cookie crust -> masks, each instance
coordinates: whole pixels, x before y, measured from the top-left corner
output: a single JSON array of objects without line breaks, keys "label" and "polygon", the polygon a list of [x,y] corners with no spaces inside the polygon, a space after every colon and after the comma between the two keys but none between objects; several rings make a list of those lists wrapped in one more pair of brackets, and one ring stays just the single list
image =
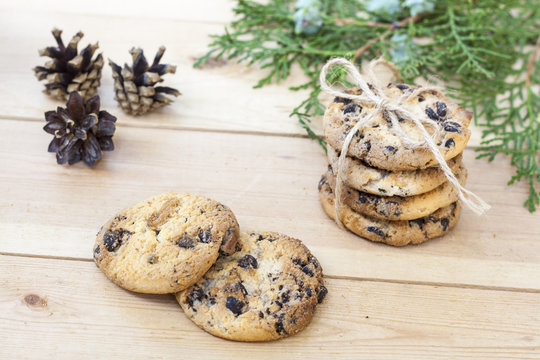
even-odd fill
[{"label": "cookie crust", "polygon": [[[410,244],[419,244],[433,238],[441,236],[449,232],[457,224],[461,210],[461,205],[459,201],[440,209],[425,217],[413,220],[403,221],[398,221],[382,220],[369,217],[356,212],[346,205],[343,205],[341,211],[341,220],[343,224],[347,229],[363,238],[370,240],[374,242],[379,242],[394,246],[404,246]],[[335,219],[334,202],[334,195],[328,183],[324,182],[321,186],[319,191],[320,199],[323,209],[330,218]]]},{"label": "cookie crust", "polygon": [[292,335],[306,327],[312,319],[316,306],[324,297],[327,291],[323,284],[322,266],[301,241],[275,232],[250,232],[241,234],[238,243],[238,251],[232,255],[220,258],[199,282],[175,296],[188,317],[201,328],[215,336],[238,341],[269,341]]},{"label": "cookie crust", "polygon": [[[369,166],[358,159],[347,156],[344,162],[344,182],[350,187],[357,190],[368,193],[381,196],[410,196],[417,195],[431,191],[447,181],[443,171],[437,166],[427,168],[420,170],[413,170],[391,171],[380,169]],[[328,159],[331,166],[336,170],[339,153],[331,146],[327,146]],[[459,154],[455,157],[447,161],[451,170],[455,173],[461,164],[462,160],[462,154]]]},{"label": "cookie crust", "polygon": [[[370,166],[388,170],[411,170],[424,169],[437,165],[437,161],[427,148],[412,148],[390,130],[391,124],[388,118],[383,114],[378,114],[368,126],[358,131],[352,139],[347,155],[361,160]],[[425,93],[420,96],[410,99],[406,104],[406,110],[418,116],[428,116],[440,124],[442,128],[440,139],[436,143],[445,159],[449,160],[462,152],[471,136],[468,126],[473,115],[444,96],[439,96],[434,93]],[[340,98],[336,98],[327,108],[323,119],[324,127],[324,133],[329,145],[340,152],[345,138],[361,116],[365,116],[375,108],[371,105]],[[401,84],[390,84],[384,90],[387,96],[391,98],[396,98],[418,87]],[[412,139],[418,141],[424,140],[414,122],[402,120],[400,124],[404,132]],[[360,94],[361,90],[357,87],[346,90],[353,94]]]},{"label": "cookie crust", "polygon": [[94,260],[96,264],[111,281],[124,288],[136,292],[156,294],[173,293],[182,290],[199,280],[215,261],[219,254],[234,251],[239,234],[239,228],[236,218],[230,209],[214,200],[195,195],[169,192],[152,198],[122,210],[105,224],[98,233],[94,247]]}]

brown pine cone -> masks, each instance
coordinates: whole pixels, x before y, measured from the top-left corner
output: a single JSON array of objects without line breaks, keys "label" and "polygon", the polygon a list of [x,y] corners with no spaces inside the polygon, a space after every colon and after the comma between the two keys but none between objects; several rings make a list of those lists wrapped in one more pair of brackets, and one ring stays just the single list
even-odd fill
[{"label": "brown pine cone", "polygon": [[173,101],[170,97],[165,96],[166,94],[176,96],[181,94],[178,90],[169,87],[155,86],[158,83],[163,81],[162,76],[167,73],[175,73],[177,66],[165,64],[158,64],[165,51],[165,47],[161,46],[154,59],[153,63],[149,65],[145,57],[142,49],[133,47],[130,51],[133,59],[133,66],[124,65],[124,69],[109,59],[109,63],[112,68],[114,81],[115,93],[115,98],[126,113],[134,115],[141,115],[158,108],[165,106]]},{"label": "brown pine cone", "polygon": [[38,66],[33,69],[38,80],[46,80],[44,93],[52,96],[60,100],[66,100],[72,91],[78,91],[85,101],[95,95],[100,84],[101,72],[104,62],[101,54],[92,59],[95,52],[98,47],[98,43],[86,47],[77,54],[77,47],[79,42],[83,36],[83,32],[78,32],[69,43],[67,47],[63,44],[61,37],[62,31],[58,29],[53,29],[52,33],[57,43],[57,47],[48,47],[39,51],[40,56],[47,56],[52,59],[43,66]]},{"label": "brown pine cone", "polygon": [[49,111],[45,113],[46,124],[43,129],[56,137],[49,143],[48,152],[56,152],[57,163],[71,165],[81,160],[91,167],[102,158],[102,151],[114,151],[114,145],[112,139],[115,129],[116,118],[104,110],[100,111],[100,101],[99,96],[92,97],[85,104],[79,92],[72,92],[69,96],[65,109],[59,106],[56,111]]}]

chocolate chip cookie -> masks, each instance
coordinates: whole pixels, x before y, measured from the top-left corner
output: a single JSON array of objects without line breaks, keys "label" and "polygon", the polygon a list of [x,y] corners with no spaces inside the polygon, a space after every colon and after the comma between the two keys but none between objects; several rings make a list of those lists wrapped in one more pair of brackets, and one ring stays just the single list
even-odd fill
[{"label": "chocolate chip cookie", "polygon": [[[345,185],[342,189],[342,203],[348,206],[354,211],[367,216],[384,220],[414,220],[428,215],[440,208],[445,207],[457,201],[459,197],[457,191],[448,181],[438,187],[428,192],[410,197],[390,196],[379,196],[355,190]],[[319,186],[326,182],[333,191],[335,187],[336,178],[330,166],[328,172],[323,175],[320,181]],[[467,169],[463,166],[461,166],[455,174],[457,179],[464,186],[467,178]]]},{"label": "chocolate chip cookie", "polygon": [[234,252],[239,234],[239,226],[235,217],[230,209],[214,200],[195,195],[169,192],[152,198],[123,210],[106,223],[98,233],[94,249],[94,259],[97,265],[109,279],[121,287],[136,292],[156,294],[173,293],[184,289],[199,280],[217,259],[219,253],[228,254]]},{"label": "chocolate chip cookie", "polygon": [[[375,168],[367,165],[360,160],[347,156],[343,164],[344,168],[344,175],[343,179],[345,184],[354,189],[376,195],[383,196],[412,196],[428,192],[436,188],[447,181],[443,171],[437,166],[421,170],[390,171]],[[333,168],[337,170],[337,164],[339,153],[332,146],[327,146],[328,159]],[[462,161],[462,153],[447,162],[451,170],[455,173],[458,169]]]},{"label": "chocolate chip cookie", "polygon": [[[439,209],[430,215],[418,219],[397,221],[376,219],[356,212],[346,205],[342,206],[340,217],[343,224],[350,231],[362,237],[375,242],[380,242],[395,246],[402,246],[410,244],[418,244],[426,241],[430,239],[444,235],[454,227],[458,220],[461,210],[461,206],[460,202],[455,202],[450,205]],[[334,194],[330,186],[327,181],[321,181],[319,188],[320,200],[324,210],[330,218],[335,219],[334,198]]]},{"label": "chocolate chip cookie", "polygon": [[[372,119],[369,124],[357,131],[351,142],[347,155],[358,158],[368,165],[378,168],[395,171],[424,169],[438,164],[432,153],[426,148],[412,148],[404,143],[402,139],[391,131],[391,123],[389,117],[385,114],[379,114]],[[411,113],[418,116],[427,116],[439,124],[442,130],[436,142],[442,154],[446,160],[453,158],[462,152],[470,136],[470,131],[468,127],[472,114],[445,97],[433,92],[426,92],[405,102],[404,108]],[[374,105],[364,104],[344,98],[335,98],[327,108],[324,117],[324,131],[327,141],[335,149],[340,152],[346,136],[356,123],[374,109]],[[418,88],[402,84],[389,84],[384,91],[389,98],[397,98]],[[416,141],[423,141],[421,133],[412,121],[401,119],[400,124],[404,132],[412,139]],[[360,88],[350,88],[348,92],[357,95],[361,93]]]},{"label": "chocolate chip cookie", "polygon": [[177,300],[188,317],[200,327],[215,336],[238,341],[265,341],[277,339],[295,334],[308,325],[314,313],[316,305],[322,301],[327,292],[323,284],[323,277],[321,265],[300,240],[272,232],[241,233],[238,243],[238,251],[230,256],[220,257],[202,279],[192,286],[176,295]]}]

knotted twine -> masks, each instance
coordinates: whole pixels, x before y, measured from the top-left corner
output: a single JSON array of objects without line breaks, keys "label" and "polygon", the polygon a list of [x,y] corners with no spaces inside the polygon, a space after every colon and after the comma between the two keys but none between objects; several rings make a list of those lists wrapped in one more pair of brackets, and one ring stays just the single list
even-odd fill
[{"label": "knotted twine", "polygon": [[[385,66],[396,78],[398,73],[395,67],[384,59],[378,59],[370,62],[364,75],[361,75],[357,68],[350,62],[343,58],[336,58],[327,62],[320,72],[320,82],[322,90],[333,96],[355,100],[363,104],[368,104],[374,107],[368,115],[363,115],[345,137],[337,163],[336,176],[336,183],[334,191],[335,220],[340,228],[344,228],[340,215],[342,201],[341,197],[344,173],[344,163],[352,139],[359,129],[367,124],[379,114],[387,116],[391,121],[390,131],[399,138],[412,149],[427,148],[434,156],[447,179],[457,191],[459,199],[479,216],[491,207],[478,196],[465,188],[461,185],[451,170],[435,142],[439,137],[442,129],[441,125],[424,114],[420,116],[411,113],[405,109],[405,102],[425,92],[430,92],[439,96],[443,96],[438,87],[420,87],[408,94],[404,94],[397,98],[388,98],[380,85],[374,69],[378,66]],[[362,91],[360,95],[356,95],[332,89],[326,79],[328,71],[333,67],[338,65],[343,66],[348,74]],[[406,134],[401,127],[398,119],[412,121],[420,131],[423,137],[423,141],[415,141]],[[427,131],[425,125],[429,126],[433,132],[432,136]]]}]

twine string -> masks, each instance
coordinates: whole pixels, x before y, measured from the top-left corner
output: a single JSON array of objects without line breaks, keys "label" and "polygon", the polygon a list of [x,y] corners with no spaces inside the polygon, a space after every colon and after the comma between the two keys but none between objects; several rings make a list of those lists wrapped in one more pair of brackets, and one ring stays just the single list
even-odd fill
[{"label": "twine string", "polygon": [[[327,62],[322,69],[320,75],[321,89],[330,95],[357,101],[374,107],[367,115],[360,115],[357,122],[347,134],[344,140],[335,170],[336,182],[334,193],[335,220],[340,227],[344,227],[341,220],[342,192],[344,173],[344,163],[351,141],[359,129],[366,126],[374,117],[380,114],[385,115],[390,119],[391,126],[390,131],[401,139],[407,145],[414,149],[426,148],[433,154],[445,176],[456,190],[460,200],[479,216],[491,207],[478,196],[462,186],[454,175],[436,144],[441,137],[441,125],[424,114],[420,116],[407,111],[404,105],[410,99],[427,92],[442,96],[440,88],[432,86],[427,86],[415,89],[412,93],[403,95],[397,98],[391,98],[386,95],[380,85],[374,69],[378,66],[383,66],[397,78],[399,74],[396,68],[390,63],[383,59],[378,59],[369,63],[365,75],[361,75],[357,68],[348,60],[341,58],[336,58]],[[362,91],[359,95],[351,94],[338,90],[333,89],[326,80],[329,70],[335,66],[343,66],[348,74]],[[400,120],[412,121],[422,134],[423,140],[418,141],[410,138],[401,127]],[[432,130],[432,135],[426,130],[426,126]]]}]

